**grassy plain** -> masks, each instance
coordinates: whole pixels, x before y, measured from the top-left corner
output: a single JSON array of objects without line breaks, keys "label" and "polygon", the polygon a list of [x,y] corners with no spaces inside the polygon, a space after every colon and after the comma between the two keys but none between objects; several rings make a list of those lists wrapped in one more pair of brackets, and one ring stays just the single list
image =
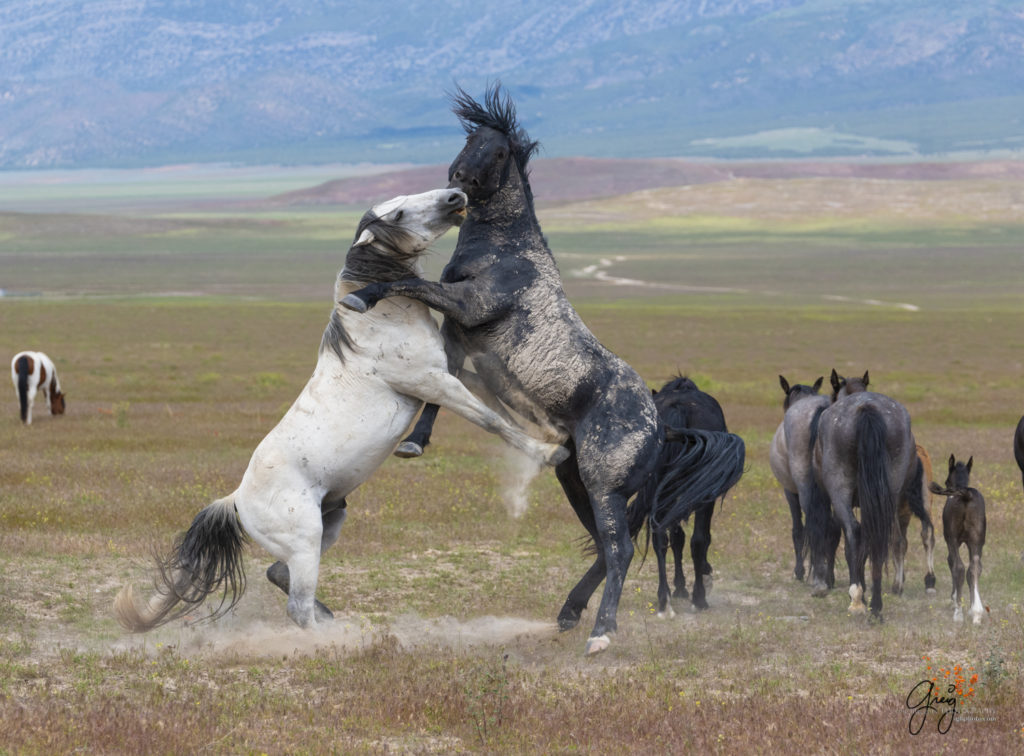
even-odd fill
[{"label": "grassy plain", "polygon": [[[709,611],[659,621],[652,612],[656,583],[652,562],[633,562],[612,649],[592,660],[580,656],[593,616],[561,635],[553,621],[567,591],[587,566],[576,541],[581,531],[549,471],[531,481],[526,513],[513,518],[505,501],[514,468],[498,441],[445,412],[425,458],[391,461],[353,497],[340,541],[322,560],[320,593],[339,618],[329,631],[309,635],[289,626],[282,595],[261,577],[269,557],[253,546],[248,555],[249,588],[235,614],[213,625],[174,625],[141,637],[124,635],[110,614],[112,597],[126,581],[146,586],[149,548],[165,546],[201,506],[234,489],[256,444],[293,400],[312,370],[335,275],[362,208],[263,210],[189,205],[128,190],[102,212],[71,192],[59,214],[30,204],[0,215],[0,287],[24,296],[0,298],[0,353],[39,347],[55,358],[69,397],[68,415],[21,427],[11,392],[0,427],[0,753],[244,753],[397,752],[776,753],[797,741],[811,753],[1011,752],[1024,744],[1024,509],[1010,443],[1024,384],[1024,218],[973,209],[956,218],[934,206],[936,187],[834,182],[805,187],[750,183],[689,188],[685,202],[670,193],[541,209],[570,296],[593,331],[655,386],[682,370],[720,399],[731,428],[748,442],[748,471],[715,517],[710,559],[716,570]],[[847,616],[845,589],[816,600],[793,578],[788,511],[767,464],[768,443],[781,415],[778,375],[806,383],[834,367],[847,374],[870,369],[874,386],[905,403],[940,475],[949,453],[975,457],[975,483],[988,502],[989,527],[981,589],[989,613],[980,627],[953,625],[944,547],[937,551],[938,597],[924,594],[922,550],[912,536],[906,593],[885,598],[885,624]],[[919,681],[948,674],[973,687],[946,735],[933,712],[917,736],[909,734],[907,696]],[[837,213],[860,197],[898,191],[911,216],[865,210]],[[984,195],[1017,207],[1022,188],[1009,182]],[[435,275],[455,241],[441,242],[428,267]],[[945,194],[978,192],[946,181]]]}]

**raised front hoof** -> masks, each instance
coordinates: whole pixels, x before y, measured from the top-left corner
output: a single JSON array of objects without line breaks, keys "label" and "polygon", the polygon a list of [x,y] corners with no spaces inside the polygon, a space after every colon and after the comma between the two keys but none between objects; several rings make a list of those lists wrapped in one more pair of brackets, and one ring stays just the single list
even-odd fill
[{"label": "raised front hoof", "polygon": [[592,656],[602,652],[610,646],[610,637],[606,634],[590,637],[587,642],[585,648],[585,656]]},{"label": "raised front hoof", "polygon": [[354,294],[350,293],[341,299],[339,303],[347,309],[360,313],[365,313],[369,308],[366,302],[365,302]]},{"label": "raised front hoof", "polygon": [[559,445],[546,445],[553,448],[546,454],[545,463],[551,466],[556,466],[567,460],[570,455],[570,451],[564,447]]},{"label": "raised front hoof", "polygon": [[319,601],[317,599],[314,604],[314,615],[317,622],[326,622],[334,620],[334,614],[330,609]]},{"label": "raised front hoof", "polygon": [[418,443],[411,441],[402,441],[394,451],[394,456],[402,458],[414,458],[422,456],[424,452],[423,447]]}]

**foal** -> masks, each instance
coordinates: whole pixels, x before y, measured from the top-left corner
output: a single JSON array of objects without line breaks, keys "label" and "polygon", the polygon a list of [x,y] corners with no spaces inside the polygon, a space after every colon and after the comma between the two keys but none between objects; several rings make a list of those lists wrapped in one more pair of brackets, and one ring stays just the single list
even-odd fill
[{"label": "foal", "polygon": [[14,356],[11,364],[12,378],[19,401],[21,421],[28,426],[32,421],[32,411],[37,392],[41,392],[52,415],[60,415],[65,413],[65,397],[61,390],[60,384],[54,364],[48,356],[41,352],[23,351]]},{"label": "foal", "polygon": [[978,583],[982,569],[982,552],[986,535],[985,500],[978,490],[969,486],[969,477],[973,462],[973,456],[965,463],[957,461],[952,454],[949,459],[949,470],[944,489],[934,482],[930,483],[930,489],[934,494],[947,496],[943,512],[943,525],[953,585],[951,598],[954,604],[954,622],[963,622],[961,602],[965,571],[959,552],[961,544],[967,544],[970,564],[966,571],[966,577],[971,593],[971,605],[968,612],[974,624],[980,624],[985,610],[979,592]]}]

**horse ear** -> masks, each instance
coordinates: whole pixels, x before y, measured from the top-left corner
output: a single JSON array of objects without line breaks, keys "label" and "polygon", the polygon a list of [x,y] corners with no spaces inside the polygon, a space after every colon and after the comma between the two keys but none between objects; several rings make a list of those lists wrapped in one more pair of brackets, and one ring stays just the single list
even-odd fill
[{"label": "horse ear", "polygon": [[830,383],[834,390],[838,392],[841,387],[840,380],[838,375],[834,367],[831,372],[830,379]]},{"label": "horse ear", "polygon": [[370,229],[364,229],[362,233],[352,246],[355,247],[370,244],[375,240],[375,236]]},{"label": "horse ear", "polygon": [[948,463],[950,473],[951,472],[955,469],[955,455],[951,454]]},{"label": "horse ear", "polygon": [[652,388],[651,391],[651,395],[652,397],[657,395],[658,391],[657,390]]},{"label": "horse ear", "polygon": [[966,469],[969,474],[971,470],[973,463],[973,455],[972,455],[966,464]]},{"label": "horse ear", "polygon": [[863,382],[865,387],[867,387],[868,386],[870,381],[869,376],[869,372],[866,370],[863,377]]},{"label": "horse ear", "polygon": [[821,387],[823,383],[823,376],[819,376],[813,385],[813,389],[817,392]]},{"label": "horse ear", "polygon": [[781,375],[778,376],[780,385],[784,393],[788,396],[790,391],[790,387],[787,380]]}]

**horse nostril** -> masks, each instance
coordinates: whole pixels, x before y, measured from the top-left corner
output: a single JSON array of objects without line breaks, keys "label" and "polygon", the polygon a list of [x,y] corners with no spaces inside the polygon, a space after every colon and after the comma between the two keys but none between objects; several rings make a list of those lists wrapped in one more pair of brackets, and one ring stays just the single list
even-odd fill
[{"label": "horse nostril", "polygon": [[458,205],[462,204],[462,195],[459,193],[453,193],[447,198],[447,203],[451,205]]}]

